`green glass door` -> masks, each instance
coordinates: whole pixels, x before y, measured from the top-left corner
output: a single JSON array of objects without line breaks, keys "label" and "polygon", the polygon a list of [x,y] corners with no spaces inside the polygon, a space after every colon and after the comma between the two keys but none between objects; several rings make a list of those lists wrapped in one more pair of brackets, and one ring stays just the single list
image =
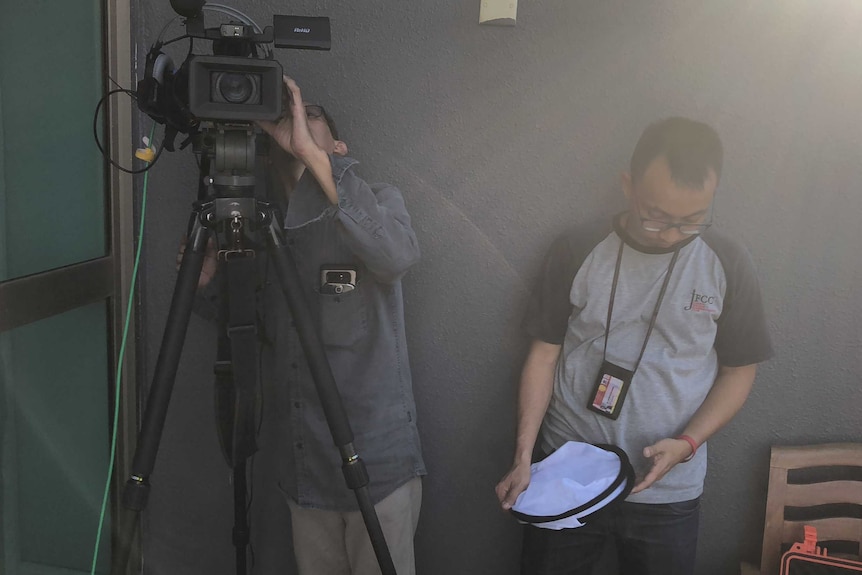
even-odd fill
[{"label": "green glass door", "polygon": [[[110,268],[104,162],[92,141],[92,114],[103,89],[103,4],[95,0],[1,0],[3,17],[0,21],[0,514],[0,572],[6,575],[44,575],[89,573],[108,466],[110,424],[111,344],[109,327],[111,319],[111,290],[94,270]],[[108,572],[110,522],[106,522],[97,572]],[[102,284],[95,292],[90,284]]]}]

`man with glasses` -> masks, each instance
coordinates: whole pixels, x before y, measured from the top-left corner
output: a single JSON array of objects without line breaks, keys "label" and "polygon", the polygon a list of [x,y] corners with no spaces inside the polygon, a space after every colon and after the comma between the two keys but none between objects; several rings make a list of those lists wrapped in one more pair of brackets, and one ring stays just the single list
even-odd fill
[{"label": "man with glasses", "polygon": [[[420,447],[405,334],[401,277],[420,257],[418,244],[401,192],[389,184],[368,184],[356,174],[355,165],[329,114],[321,106],[304,102],[298,85],[285,76],[284,116],[277,122],[259,123],[272,138],[269,160],[272,186],[286,206],[284,229],[302,281],[301,288],[310,307],[354,436],[354,446],[366,465],[370,480],[369,490],[398,575],[415,574],[413,543],[421,502],[421,476],[426,473]],[[262,373],[267,421],[275,428],[274,449],[279,485],[290,510],[294,551],[300,575],[371,575],[381,573],[353,491],[348,488],[341,469],[342,461],[331,436],[306,358],[276,279],[265,272]],[[209,248],[198,286],[210,284],[217,267],[214,243]],[[217,294],[209,295],[204,289],[201,299],[215,306]]]},{"label": "man with glasses", "polygon": [[591,574],[609,540],[615,542],[621,574],[689,575],[694,571],[700,498],[706,469],[706,440],[724,426],[744,404],[754,381],[757,364],[772,356],[754,265],[743,246],[711,229],[714,200],[724,157],[718,134],[705,124],[676,116],[648,126],[639,140],[621,184],[630,209],[614,218],[612,231],[589,237],[576,233],[564,236],[551,247],[523,324],[533,342],[521,375],[516,446],[513,466],[495,488],[503,509],[510,509],[530,481],[530,465],[535,446],[546,456],[568,441],[616,444],[627,453],[638,475],[628,499],[598,512],[582,527],[557,531],[525,526],[522,559],[522,574]]},{"label": "man with glasses", "polygon": [[[420,448],[406,346],[401,277],[419,258],[418,242],[401,194],[393,185],[368,184],[355,173],[355,165],[331,118],[321,106],[305,103],[294,80],[286,78],[286,115],[280,122],[260,124],[278,146],[269,158],[287,202],[285,232],[294,252],[307,296],[318,318],[319,331],[353,431],[355,448],[366,464],[370,479],[369,488],[397,573],[414,574],[413,542],[421,501],[421,475],[426,474]],[[280,485],[291,511],[294,548],[300,575],[328,574],[369,575],[380,572],[354,493],[347,487],[341,469],[341,459],[334,446],[309,370],[283,305],[271,304],[280,310],[272,337],[281,380],[274,384],[281,449]]]}]

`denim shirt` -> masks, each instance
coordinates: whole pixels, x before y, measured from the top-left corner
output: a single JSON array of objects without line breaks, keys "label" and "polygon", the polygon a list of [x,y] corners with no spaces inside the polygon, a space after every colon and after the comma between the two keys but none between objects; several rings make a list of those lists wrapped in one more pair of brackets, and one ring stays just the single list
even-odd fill
[{"label": "denim shirt", "polygon": [[[284,226],[286,238],[296,261],[303,291],[316,322],[354,437],[354,447],[368,469],[371,499],[377,503],[413,477],[426,473],[421,453],[406,342],[401,277],[419,258],[419,247],[400,191],[387,184],[369,185],[354,173],[355,160],[331,155],[331,163],[338,196],[338,205],[332,205],[307,169],[290,196]],[[331,436],[311,374],[274,271],[270,270],[266,282],[263,324],[267,341],[262,352],[262,377],[266,401],[266,417],[273,417],[277,435],[277,469],[280,488],[301,507],[344,511],[358,509],[355,496],[343,477],[341,458]],[[321,292],[321,269],[356,268],[356,289],[339,295]]]}]

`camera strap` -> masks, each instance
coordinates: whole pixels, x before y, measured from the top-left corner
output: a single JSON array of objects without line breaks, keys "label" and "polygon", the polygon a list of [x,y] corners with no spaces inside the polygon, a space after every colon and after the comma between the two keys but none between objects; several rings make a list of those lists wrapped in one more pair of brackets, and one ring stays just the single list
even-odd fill
[{"label": "camera strap", "polygon": [[256,452],[256,440],[258,416],[261,401],[258,376],[258,344],[256,320],[256,304],[254,280],[256,276],[256,266],[253,252],[235,252],[224,261],[227,302],[221,315],[223,319],[219,337],[218,358],[215,368],[216,380],[216,405],[219,436],[225,458],[232,468]]}]

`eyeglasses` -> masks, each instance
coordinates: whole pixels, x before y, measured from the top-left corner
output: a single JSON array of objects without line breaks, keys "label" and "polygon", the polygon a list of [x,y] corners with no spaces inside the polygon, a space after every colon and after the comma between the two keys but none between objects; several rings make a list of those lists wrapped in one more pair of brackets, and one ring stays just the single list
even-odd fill
[{"label": "eyeglasses", "polygon": [[325,117],[325,112],[323,107],[319,105],[307,104],[305,108],[307,118],[314,119]]},{"label": "eyeglasses", "polygon": [[635,204],[637,208],[637,216],[643,229],[648,232],[655,233],[664,232],[671,229],[678,229],[681,234],[688,235],[696,235],[702,233],[712,225],[714,212],[714,204],[710,204],[709,215],[709,221],[701,223],[673,222],[643,217],[640,213],[641,208],[639,203],[635,197]]},{"label": "eyeglasses", "polygon": [[[305,106],[306,118],[312,119],[325,118],[326,114],[324,109],[322,106],[313,104],[306,104]],[[283,117],[291,117],[291,110],[288,104],[283,104]]]}]

